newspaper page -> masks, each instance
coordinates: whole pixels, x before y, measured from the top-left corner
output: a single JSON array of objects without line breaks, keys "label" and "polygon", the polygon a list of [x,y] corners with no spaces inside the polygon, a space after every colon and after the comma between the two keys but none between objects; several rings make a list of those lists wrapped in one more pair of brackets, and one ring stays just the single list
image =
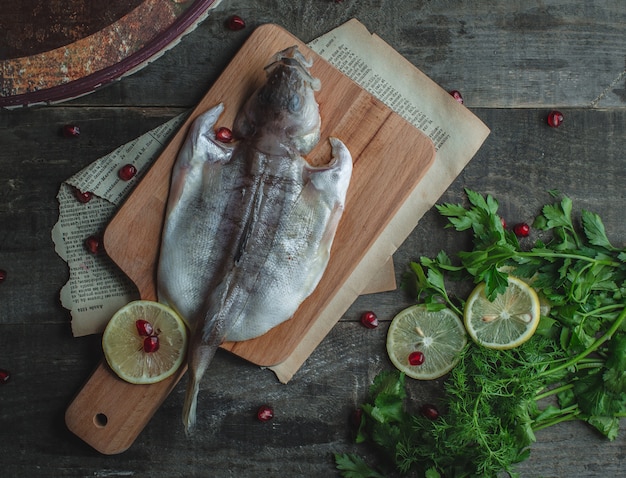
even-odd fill
[{"label": "newspaper page", "polygon": [[[93,237],[99,242],[106,226],[124,200],[160,153],[170,137],[183,122],[186,115],[182,114],[101,158],[62,183],[57,196],[59,204],[59,218],[52,231],[52,236],[57,254],[68,263],[69,279],[60,292],[61,304],[71,312],[73,336],[80,336],[101,332],[113,313],[130,301],[138,298],[136,287],[102,250],[93,253],[86,245],[87,238]],[[126,164],[134,165],[138,173],[129,181],[121,180],[117,172]],[[79,200],[80,193],[91,193],[91,197],[86,203]]]},{"label": "newspaper page", "polygon": [[426,174],[361,261],[342,289],[323,312],[288,359],[271,368],[281,382],[286,383],[300,367],[358,296],[366,290],[370,278],[377,273],[376,267],[390,257],[416,226],[423,214],[431,208],[471,159],[483,143],[490,131],[477,117],[376,35],[372,34],[355,18],[343,25],[311,42],[309,46],[318,54],[419,129],[432,140],[437,152],[434,162]]}]

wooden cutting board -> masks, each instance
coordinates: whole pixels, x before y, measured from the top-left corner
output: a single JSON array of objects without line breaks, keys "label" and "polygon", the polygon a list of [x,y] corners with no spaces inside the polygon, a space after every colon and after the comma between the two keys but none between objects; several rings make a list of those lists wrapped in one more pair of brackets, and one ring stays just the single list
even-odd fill
[{"label": "wooden cutting board", "polygon": [[[156,266],[172,167],[190,124],[197,116],[218,103],[224,103],[225,110],[217,125],[230,127],[240,106],[264,80],[264,67],[275,52],[296,44],[305,55],[314,59],[311,73],[322,81],[322,89],[316,94],[322,119],[321,141],[306,159],[314,165],[327,164],[331,154],[328,136],[335,136],[344,141],[353,156],[354,168],[344,213],[335,238],[328,267],[318,287],[291,319],[261,337],[244,342],[223,344],[223,348],[262,367],[276,365],[289,356],[352,272],[431,165],[435,154],[432,142],[415,128],[283,29],[275,25],[265,25],[256,29],[217,81],[196,108],[118,212],[105,231],[104,244],[107,253],[136,284],[142,299],[156,300]],[[144,386],[130,385],[117,378],[103,361],[95,371],[67,411],[66,422],[71,430],[102,453],[118,453],[128,448],[185,371],[159,384]]]}]

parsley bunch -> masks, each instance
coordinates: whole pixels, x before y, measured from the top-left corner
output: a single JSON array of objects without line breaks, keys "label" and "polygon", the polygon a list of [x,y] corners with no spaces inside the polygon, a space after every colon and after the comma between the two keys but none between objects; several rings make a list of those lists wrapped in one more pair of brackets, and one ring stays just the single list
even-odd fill
[{"label": "parsley bunch", "polygon": [[[448,307],[462,315],[464,300],[451,293],[453,281],[486,282],[486,295],[492,299],[506,288],[508,273],[529,281],[550,308],[543,315],[535,336],[519,347],[511,350],[491,350],[470,342],[463,351],[460,361],[446,380],[442,415],[435,420],[406,411],[404,375],[398,372],[381,372],[372,385],[368,402],[362,406],[363,415],[356,442],[374,442],[398,471],[428,478],[451,477],[495,477],[503,471],[515,477],[514,465],[527,458],[537,431],[563,421],[584,420],[610,440],[617,436],[620,418],[626,414],[626,250],[614,247],[608,239],[600,216],[583,210],[575,224],[571,199],[566,197],[543,207],[532,226],[549,236],[549,240],[538,240],[532,248],[523,250],[515,234],[505,229],[498,213],[498,202],[493,198],[466,189],[469,205],[442,204],[436,207],[456,231],[471,231],[473,248],[457,254],[454,262],[444,250],[434,258],[423,257],[411,264],[411,278],[419,299],[431,309]],[[371,468],[358,455],[336,455],[337,466],[346,478],[376,478],[383,476]]]}]

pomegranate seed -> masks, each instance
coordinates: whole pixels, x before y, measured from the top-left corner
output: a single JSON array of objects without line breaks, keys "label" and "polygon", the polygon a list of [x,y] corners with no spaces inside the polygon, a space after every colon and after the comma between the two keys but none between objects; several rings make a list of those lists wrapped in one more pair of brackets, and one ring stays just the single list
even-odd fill
[{"label": "pomegranate seed", "polygon": [[88,191],[82,192],[78,189],[76,188],[74,191],[75,196],[79,202],[83,203],[87,203],[88,202],[92,199],[93,195],[93,193]]},{"label": "pomegranate seed", "polygon": [[524,223],[520,223],[515,225],[513,230],[514,230],[515,235],[519,237],[525,237],[529,236],[530,232],[530,227],[528,224]]},{"label": "pomegranate seed", "polygon": [[563,115],[560,111],[553,110],[548,114],[547,118],[547,122],[550,127],[555,128],[559,127],[562,123],[564,119]]},{"label": "pomegranate seed", "polygon": [[88,237],[85,241],[85,245],[88,251],[93,254],[98,254],[96,253],[100,252],[101,246],[101,241],[99,236],[93,235]]},{"label": "pomegranate seed", "polygon": [[118,174],[119,178],[125,181],[129,181],[130,180],[137,174],[137,170],[135,166],[131,164],[126,164],[119,169]]},{"label": "pomegranate seed", "polygon": [[11,375],[9,371],[4,369],[0,369],[0,384],[5,384],[9,382],[11,377]]},{"label": "pomegranate seed", "polygon": [[379,324],[378,319],[375,313],[368,311],[369,312],[364,312],[361,316],[361,323],[366,327],[372,329],[376,328]]},{"label": "pomegranate seed", "polygon": [[216,137],[218,141],[225,143],[230,143],[233,139],[232,131],[228,128],[224,127],[219,127],[216,133]]},{"label": "pomegranate seed", "polygon": [[145,320],[141,319],[138,319],[135,324],[138,332],[140,336],[151,336],[153,333],[153,328],[151,323]]},{"label": "pomegranate seed", "polygon": [[437,408],[433,405],[429,404],[425,404],[421,406],[420,410],[422,414],[422,415],[431,420],[436,420],[439,416],[439,412]]},{"label": "pomegranate seed", "polygon": [[245,21],[240,17],[236,15],[232,15],[234,16],[230,17],[227,23],[227,26],[230,30],[235,31],[241,30],[245,28]]},{"label": "pomegranate seed", "polygon": [[143,346],[144,352],[148,353],[152,353],[157,351],[158,350],[160,345],[159,342],[159,338],[156,336],[152,335],[147,337],[146,337],[143,342]]},{"label": "pomegranate seed", "polygon": [[507,224],[504,218],[500,218],[500,219],[503,229],[506,229],[507,228]]},{"label": "pomegranate seed", "polygon": [[425,357],[423,352],[419,351],[415,351],[410,354],[408,358],[410,365],[414,366],[418,366],[423,364],[425,360]]},{"label": "pomegranate seed", "polygon": [[271,420],[274,416],[274,412],[272,408],[270,406],[266,405],[261,405],[257,411],[257,419],[260,421],[265,422]]},{"label": "pomegranate seed", "polygon": [[69,138],[76,138],[80,136],[80,129],[78,126],[74,125],[68,125],[70,124],[63,126],[62,133],[63,131],[63,136]]},{"label": "pomegranate seed", "polygon": [[455,99],[455,100],[461,104],[465,103],[464,102],[463,98],[460,92],[456,90],[453,90],[448,93]]},{"label": "pomegranate seed", "polygon": [[5,281],[7,276],[7,272],[5,270],[1,269],[0,270],[0,283],[1,283]]}]

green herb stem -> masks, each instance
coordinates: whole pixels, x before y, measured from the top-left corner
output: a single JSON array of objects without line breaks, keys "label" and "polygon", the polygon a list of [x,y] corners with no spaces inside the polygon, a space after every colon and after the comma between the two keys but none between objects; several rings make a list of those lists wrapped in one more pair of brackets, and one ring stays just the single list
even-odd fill
[{"label": "green herb stem", "polygon": [[535,400],[538,401],[543,399],[557,394],[570,389],[573,388],[573,384],[569,383],[570,384],[565,384],[561,386],[550,389],[542,393],[540,393],[535,396]]},{"label": "green herb stem", "polygon": [[619,329],[622,323],[626,318],[626,308],[624,308],[620,314],[607,331],[590,345],[587,349],[563,363],[557,366],[550,368],[538,375],[541,376],[547,376],[563,370],[571,366],[575,365],[590,354],[597,350],[600,346],[610,339],[615,332]]},{"label": "green herb stem", "polygon": [[[599,264],[614,267],[621,267],[624,265],[619,262],[602,259],[598,259],[584,255],[578,254],[559,252],[543,252],[530,250],[532,251],[515,251],[515,256],[524,258],[563,259],[568,259],[584,261],[594,264]],[[502,260],[506,260],[512,257],[510,253],[501,253],[489,256],[489,259],[497,263]]]},{"label": "green herb stem", "polygon": [[454,305],[454,303],[450,300],[448,296],[446,294],[445,299],[447,304],[458,316],[462,317],[464,316],[464,312],[460,309]]},{"label": "green herb stem", "polygon": [[562,409],[562,415],[546,420],[537,423],[540,423],[532,426],[533,431],[538,431],[563,422],[572,420],[576,419],[580,412],[577,405],[572,405],[572,406]]},{"label": "green herb stem", "polygon": [[598,259],[579,254],[555,252],[546,252],[532,251],[524,252],[520,251],[515,254],[521,257],[525,257],[532,258],[536,257],[543,258],[549,258],[570,259],[583,261],[598,264],[607,265],[613,267],[619,267],[623,266],[619,262],[601,259]]},{"label": "green herb stem", "polygon": [[585,319],[592,316],[601,316],[601,314],[615,310],[622,309],[624,306],[624,304],[611,304],[605,306],[594,309],[588,312],[580,312],[581,318]]}]

